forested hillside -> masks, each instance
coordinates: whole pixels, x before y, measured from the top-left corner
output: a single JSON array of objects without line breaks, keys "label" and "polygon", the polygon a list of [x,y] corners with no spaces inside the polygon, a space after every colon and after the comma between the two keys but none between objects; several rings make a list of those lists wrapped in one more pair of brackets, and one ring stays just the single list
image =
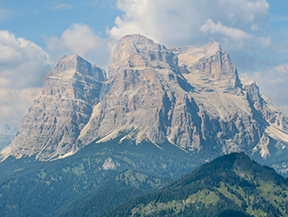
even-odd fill
[{"label": "forested hillside", "polygon": [[198,217],[211,216],[288,216],[288,197],[287,199],[288,189],[287,180],[278,174],[272,169],[258,164],[243,153],[234,153],[219,158],[198,168],[186,175],[178,179],[162,189],[134,198],[117,208],[103,216],[107,217],[124,216],[196,216]]}]

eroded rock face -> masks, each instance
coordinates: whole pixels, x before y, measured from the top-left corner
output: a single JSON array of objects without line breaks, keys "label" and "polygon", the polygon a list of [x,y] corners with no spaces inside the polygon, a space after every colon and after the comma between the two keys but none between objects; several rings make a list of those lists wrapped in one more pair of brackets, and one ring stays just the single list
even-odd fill
[{"label": "eroded rock face", "polygon": [[4,158],[9,154],[19,158],[26,155],[30,156],[35,155],[38,160],[48,160],[53,158],[66,156],[76,151],[75,143],[81,131],[88,121],[93,110],[92,107],[95,103],[98,103],[102,84],[106,79],[105,71],[99,67],[91,64],[77,55],[71,56],[63,56],[58,62],[54,70],[49,73],[45,80],[45,86],[41,95],[30,108],[28,113],[21,121],[19,133],[10,145],[5,149],[1,153]]},{"label": "eroded rock face", "polygon": [[141,35],[130,35],[124,37],[117,42],[109,69],[109,78],[106,82],[105,72],[100,68],[91,64],[77,56],[64,56],[58,63],[54,70],[47,76],[42,96],[36,101],[22,121],[19,134],[10,146],[1,152],[2,158],[11,155],[18,157],[35,154],[39,161],[68,156],[93,141],[102,142],[118,136],[120,131],[125,133],[124,139],[134,140],[139,143],[146,139],[157,145],[167,140],[171,143],[187,151],[196,152],[203,150],[212,150],[222,153],[229,153],[235,151],[245,151],[254,154],[258,153],[264,158],[269,158],[271,154],[269,149],[272,138],[276,141],[274,147],[278,150],[286,149],[286,145],[288,141],[288,119],[286,114],[272,104],[271,100],[261,93],[255,83],[241,82],[238,76],[236,68],[228,55],[217,42],[212,42],[201,48],[190,47],[182,48],[166,48]]},{"label": "eroded rock face", "polygon": [[[144,140],[148,140],[156,144],[162,143],[166,140],[189,151],[198,151],[202,149],[215,150],[225,153],[234,151],[249,150],[255,147],[259,142],[269,124],[267,117],[259,114],[263,111],[256,107],[264,101],[255,87],[241,84],[236,68],[231,61],[228,55],[217,42],[212,42],[201,48],[188,47],[186,48],[168,49],[140,35],[133,35],[122,38],[116,45],[109,73],[110,77],[107,91],[104,98],[93,109],[93,113],[90,120],[81,133],[79,140],[83,145],[103,137],[102,141],[115,137],[121,131],[128,132],[128,138],[135,140],[139,143]],[[274,111],[266,107],[266,113]]]}]

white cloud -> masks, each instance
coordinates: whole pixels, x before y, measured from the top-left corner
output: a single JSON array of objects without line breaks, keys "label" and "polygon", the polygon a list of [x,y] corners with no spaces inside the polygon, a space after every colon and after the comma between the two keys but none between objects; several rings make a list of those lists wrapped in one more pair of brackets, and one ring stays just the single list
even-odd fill
[{"label": "white cloud", "polygon": [[8,31],[0,31],[0,77],[7,80],[10,83],[5,85],[10,88],[24,88],[37,87],[42,86],[44,78],[51,68],[51,61],[49,55],[44,52],[41,48],[32,42],[24,39],[25,38],[16,38],[13,34]]},{"label": "white cloud", "polygon": [[68,10],[73,8],[72,5],[71,5],[67,3],[60,3],[62,4],[57,4],[52,7],[53,10]]},{"label": "white cloud", "polygon": [[192,42],[202,42],[207,40],[207,37],[203,39],[203,33],[199,30],[209,19],[222,25],[230,30],[234,31],[232,38],[235,34],[236,30],[247,36],[249,31],[255,30],[264,22],[269,18],[269,4],[264,0],[204,0],[200,1],[196,0],[145,0],[141,1],[135,0],[118,0],[117,7],[124,12],[124,16],[115,18],[115,26],[107,31],[111,37],[117,39],[127,34],[138,33],[146,35],[159,42],[173,46],[186,45]]},{"label": "white cloud", "polygon": [[216,25],[211,19],[208,19],[204,25],[200,28],[201,31],[205,33],[220,33],[224,35],[232,38],[236,40],[248,40],[252,38],[252,35],[240,29],[229,27],[222,25],[219,21]]},{"label": "white cloud", "polygon": [[[269,10],[270,6],[266,0],[189,0],[145,0],[141,1],[137,0],[117,0],[117,8],[124,12],[122,16],[118,16],[115,20],[115,26],[107,30],[107,33],[111,38],[118,39],[124,35],[137,33],[145,35],[157,42],[165,45],[174,47],[183,46],[202,46],[213,40],[219,42],[230,55],[240,71],[254,70],[255,58],[257,52],[262,49],[270,49],[271,45],[270,36],[263,33],[264,31],[263,25],[267,22],[270,16]],[[210,28],[206,28],[210,25]]]},{"label": "white cloud", "polygon": [[273,71],[274,71],[279,74],[286,77],[287,79],[288,77],[288,65],[287,63],[285,64],[273,67]]},{"label": "white cloud", "polygon": [[228,0],[218,0],[219,3],[224,10],[223,12],[227,14],[227,16],[232,22],[232,23],[236,24],[238,28],[247,29],[254,25],[261,24],[261,23],[266,21],[269,17],[270,16],[269,11],[270,6],[266,0],[232,0],[234,1]]},{"label": "white cloud", "polygon": [[[254,47],[262,47],[269,46],[271,43],[271,38],[259,37],[250,33],[250,34],[242,30],[237,28],[229,27],[222,25],[219,21],[217,24],[215,23],[210,19],[209,18],[206,22],[200,29],[203,33],[208,34],[220,34],[222,38],[223,37],[226,37],[231,40],[235,41],[235,45],[238,45],[239,48],[243,47],[243,44],[247,46]],[[251,27],[254,28],[254,26]]]},{"label": "white cloud", "polygon": [[66,47],[67,47],[75,53],[77,53],[81,55],[86,55],[84,54],[90,50],[95,49],[96,49],[102,45],[104,40],[100,37],[93,33],[92,29],[87,25],[83,24],[73,24],[71,28],[64,31],[62,35],[61,36],[62,41]]},{"label": "white cloud", "polygon": [[81,56],[94,63],[100,64],[103,67],[107,66],[110,58],[110,50],[108,47],[111,40],[109,39],[104,39],[94,33],[92,28],[88,25],[82,24],[73,24],[72,26],[64,31],[60,37],[51,36],[51,37],[42,36],[49,50],[53,51],[72,52],[73,54],[77,54]]},{"label": "white cloud", "polygon": [[49,71],[51,70],[52,65],[49,55],[44,52],[41,48],[32,42],[24,39],[25,38],[16,38],[15,35],[8,31],[0,31],[0,112],[0,124],[5,124],[4,120],[10,123],[15,123],[19,122],[19,115],[22,116],[27,110],[34,98],[35,94],[39,93],[40,87],[42,87],[44,83],[44,79]]},{"label": "white cloud", "polygon": [[43,37],[48,49],[53,51],[58,49],[67,48],[71,50],[72,52],[80,55],[85,56],[86,53],[92,50],[96,49],[101,46],[105,43],[105,40],[100,37],[94,33],[90,26],[83,24],[73,24],[70,28],[65,30],[62,34],[60,38],[53,36],[48,38],[48,37],[43,36]]},{"label": "white cloud", "polygon": [[0,88],[0,125],[7,124],[11,126],[18,126],[19,122],[23,116],[27,113],[28,109],[33,103],[34,100],[40,95],[42,88],[36,88],[16,89],[12,89]]}]

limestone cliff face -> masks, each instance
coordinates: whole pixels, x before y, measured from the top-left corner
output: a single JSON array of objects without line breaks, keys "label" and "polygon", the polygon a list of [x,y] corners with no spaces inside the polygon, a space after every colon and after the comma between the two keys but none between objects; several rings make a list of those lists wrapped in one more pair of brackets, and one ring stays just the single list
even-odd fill
[{"label": "limestone cliff face", "polygon": [[[81,133],[79,140],[83,145],[100,138],[100,142],[115,137],[121,130],[127,133],[126,138],[134,139],[139,143],[145,139],[157,144],[168,141],[188,151],[211,150],[227,153],[234,151],[251,150],[262,142],[269,135],[278,140],[280,139],[267,131],[272,122],[278,120],[283,124],[278,129],[285,129],[287,122],[285,114],[285,120],[278,115],[279,111],[269,107],[274,104],[264,100],[257,86],[250,85],[241,83],[235,67],[226,51],[216,42],[212,42],[201,48],[192,47],[169,49],[150,40],[140,35],[125,36],[117,42],[112,61],[109,67],[109,82],[105,96],[93,109],[93,113],[90,120]],[[283,136],[282,142],[288,142],[288,137]],[[259,149],[256,150],[265,158],[265,154]],[[265,101],[267,106],[262,105]]]},{"label": "limestone cliff face", "polygon": [[201,150],[211,150],[221,153],[228,153],[234,151],[244,151],[260,155],[263,159],[271,157],[270,149],[271,143],[274,149],[285,150],[288,142],[288,116],[272,104],[271,100],[261,93],[255,83],[240,82],[236,68],[225,50],[216,42],[211,42],[203,47],[167,48],[141,35],[130,35],[124,37],[117,42],[109,69],[109,78],[106,82],[105,72],[100,68],[91,64],[77,56],[62,57],[52,72],[47,77],[42,95],[30,109],[28,114],[22,120],[19,133],[13,143],[1,152],[2,159],[10,155],[18,157],[35,154],[39,160],[48,160],[54,158],[64,157],[74,153],[84,146],[95,140],[100,143],[124,134],[123,139],[135,140],[138,144],[147,139],[156,145],[168,141],[186,151],[196,153]]},{"label": "limestone cliff face", "polygon": [[54,70],[48,74],[45,80],[45,86],[41,95],[30,108],[28,113],[21,121],[19,133],[10,145],[1,152],[3,159],[9,154],[19,158],[26,155],[30,156],[35,155],[38,160],[48,160],[57,157],[62,157],[75,152],[75,142],[83,128],[88,122],[93,109],[92,108],[93,104],[98,102],[102,84],[106,79],[105,71],[99,67],[91,64],[77,55],[71,56],[63,56],[58,62]]}]

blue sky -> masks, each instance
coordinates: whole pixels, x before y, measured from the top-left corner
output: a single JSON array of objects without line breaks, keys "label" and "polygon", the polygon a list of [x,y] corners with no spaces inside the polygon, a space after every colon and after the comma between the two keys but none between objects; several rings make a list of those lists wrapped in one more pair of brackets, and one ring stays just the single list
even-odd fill
[{"label": "blue sky", "polygon": [[238,70],[240,77],[245,77],[249,80],[254,79],[264,93],[271,97],[274,102],[284,110],[288,112],[288,96],[286,96],[288,77],[288,0],[282,0],[172,0],[86,0],[82,1],[48,0],[38,0],[18,1],[0,0],[0,126],[6,123],[13,125],[18,125],[20,120],[32,104],[34,99],[38,97],[44,84],[44,79],[48,72],[52,70],[57,60],[64,54],[78,54],[90,61],[107,69],[115,41],[124,35],[135,33],[143,34],[168,47],[189,46],[201,47],[213,40],[218,41],[230,55]]},{"label": "blue sky", "polygon": [[105,37],[106,35],[106,27],[111,27],[114,25],[115,17],[122,14],[121,11],[116,8],[116,1],[80,1],[70,0],[66,2],[64,1],[55,1],[43,0],[35,1],[31,0],[25,1],[19,1],[0,1],[0,7],[8,10],[8,14],[3,18],[1,20],[1,30],[8,30],[15,34],[16,37],[23,37],[28,40],[32,41],[44,49],[46,48],[42,36],[43,34],[48,36],[53,35],[61,35],[65,29],[69,28],[73,23],[83,23],[92,27],[95,33]]}]

